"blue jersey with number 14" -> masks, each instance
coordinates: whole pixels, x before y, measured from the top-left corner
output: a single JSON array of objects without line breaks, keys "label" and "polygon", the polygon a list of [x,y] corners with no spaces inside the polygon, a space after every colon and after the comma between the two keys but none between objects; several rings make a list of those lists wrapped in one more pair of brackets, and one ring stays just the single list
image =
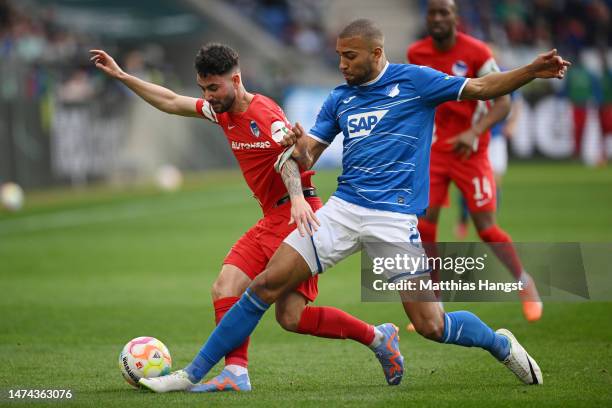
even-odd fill
[{"label": "blue jersey with number 14", "polygon": [[324,103],[310,132],[310,136],[323,143],[330,144],[339,132],[344,134],[342,173],[338,179],[338,187],[334,195],[344,200],[364,207],[410,214],[422,214],[428,206],[429,188],[429,162],[436,105],[458,99],[468,79],[448,75],[427,67],[405,64],[387,64],[380,75],[372,81],[358,86],[342,85],[335,88]]}]

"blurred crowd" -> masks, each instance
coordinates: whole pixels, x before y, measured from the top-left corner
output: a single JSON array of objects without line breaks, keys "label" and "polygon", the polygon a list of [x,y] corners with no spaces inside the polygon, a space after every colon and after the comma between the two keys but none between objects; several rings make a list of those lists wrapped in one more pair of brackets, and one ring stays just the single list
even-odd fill
[{"label": "blurred crowd", "polygon": [[[102,176],[108,171],[108,160],[117,154],[117,137],[112,134],[125,118],[126,95],[133,96],[126,89],[103,75],[90,63],[87,49],[103,46],[113,50],[118,48],[115,44],[59,24],[53,7],[41,7],[39,3],[30,1],[0,0],[0,108],[0,145],[5,146],[0,153],[1,172],[13,178],[24,168],[51,166],[54,175],[47,174],[46,180],[32,180],[33,185],[49,181],[48,177],[67,179],[77,184]],[[117,57],[130,72],[157,83],[164,83],[167,78],[163,49],[156,45],[144,46],[140,44],[136,52],[122,46],[123,53]]]},{"label": "blurred crowd", "polygon": [[[609,139],[612,132],[612,74],[608,60],[609,47],[612,42],[612,29],[611,18],[612,0],[457,0],[460,17],[460,30],[492,44],[499,50],[532,47],[536,49],[558,48],[573,64],[561,88],[556,91],[558,95],[567,99],[571,105],[574,143],[574,156],[579,158],[582,148],[589,106],[596,111],[601,135]],[[538,101],[538,85],[526,89],[527,93],[534,90],[537,95],[526,95]],[[426,0],[421,0],[422,11],[426,10]],[[606,154],[602,153],[601,163],[606,160]]]},{"label": "blurred crowd", "polygon": [[[612,29],[610,23],[610,11],[612,0],[456,0],[461,17],[462,30],[486,41],[492,41],[503,46],[509,45],[514,46],[520,45],[548,47],[553,46],[558,47],[565,51],[579,49],[584,47],[608,44],[612,38]],[[426,0],[421,0],[421,9],[425,10]]]},{"label": "blurred crowd", "polygon": [[325,2],[320,0],[236,0],[231,3],[238,11],[246,15],[275,37],[287,45],[294,46],[303,53],[311,55],[318,53],[327,46],[327,37],[322,23],[324,12]]},{"label": "blurred crowd", "polygon": [[[547,96],[554,95],[570,102],[573,119],[574,157],[580,156],[589,106],[596,111],[601,135],[612,135],[612,72],[607,60],[609,45],[612,41],[611,7],[612,0],[456,0],[460,16],[460,30],[489,43],[499,53],[498,58],[510,68],[516,63],[507,52],[523,48],[543,50],[555,47],[574,64],[562,86],[552,87],[548,84],[536,83],[525,89],[525,98],[532,107]],[[232,3],[238,11],[244,13],[275,37],[307,54],[318,54],[335,66],[334,41],[330,41],[334,33],[326,33],[323,26],[325,0],[237,0]],[[419,7],[424,22],[427,0],[420,0]],[[591,54],[589,61],[585,61],[584,52]]]},{"label": "blurred crowd", "polygon": [[[65,23],[50,2],[40,3],[34,0],[0,0],[0,175],[8,174],[13,178],[25,168],[38,166],[37,174],[48,175],[51,167],[54,178],[103,177],[108,167],[106,160],[116,156],[116,149],[122,148],[115,135],[129,116],[129,100],[135,98],[126,88],[102,75],[89,61],[87,49],[102,47],[110,51],[127,71],[147,80],[178,90],[182,89],[171,49],[155,39],[128,42],[100,33],[95,35]],[[513,67],[515,53],[525,48],[525,55],[533,56],[534,49],[556,47],[574,63],[566,79],[553,89],[548,83],[533,82],[523,93],[524,99],[534,112],[541,101],[552,96],[571,106],[571,121],[576,157],[582,148],[585,130],[592,133],[592,123],[596,120],[599,134],[612,136],[612,71],[608,63],[609,45],[612,38],[611,0],[457,0],[461,18],[461,30],[491,43],[501,54],[510,52],[510,58],[499,60],[509,68]],[[325,13],[331,0],[233,0],[230,4],[273,36],[302,53],[336,66],[337,62],[334,50],[335,33],[325,32]],[[245,81],[250,88],[281,100],[289,82],[271,66],[248,63],[243,72]],[[31,180],[32,184],[46,184],[47,180]],[[426,0],[419,0],[424,14]]]},{"label": "blurred crowd", "polygon": [[[30,3],[0,0],[0,58],[3,62],[2,67],[4,73],[3,78],[2,95],[5,99],[9,99],[19,92],[25,97],[34,99],[42,97],[59,81],[65,88],[60,89],[61,97],[71,101],[87,99],[93,95],[92,83],[86,80],[87,76],[85,68],[86,59],[82,56],[82,51],[92,40],[86,35],[78,35],[56,24],[52,9],[35,7]],[[16,67],[25,68],[25,72],[20,68],[20,75],[8,75],[7,71]],[[25,78],[26,84],[15,83],[21,78]]]},{"label": "blurred crowd", "polygon": [[[114,44],[102,41],[84,32],[76,32],[57,23],[54,7],[41,7],[37,4],[27,1],[0,0],[0,58],[2,62],[0,69],[7,70],[19,65],[21,74],[25,68],[26,84],[9,83],[18,80],[25,75],[3,75],[2,87],[3,95],[8,100],[13,93],[24,91],[20,96],[31,98],[40,98],[51,91],[58,101],[69,103],[90,102],[92,97],[108,90],[105,80],[89,61],[87,50],[105,44],[112,49],[116,48]],[[141,51],[127,51],[121,56],[130,69],[162,82],[163,78],[162,69],[165,63],[162,49],[153,45],[141,47]]]}]

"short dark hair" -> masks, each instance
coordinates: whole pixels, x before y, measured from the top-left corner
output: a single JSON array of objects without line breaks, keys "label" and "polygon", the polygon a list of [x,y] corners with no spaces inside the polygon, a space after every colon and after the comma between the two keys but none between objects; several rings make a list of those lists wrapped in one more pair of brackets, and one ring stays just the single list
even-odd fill
[{"label": "short dark hair", "polygon": [[369,41],[375,40],[380,42],[384,42],[384,36],[382,32],[372,20],[366,19],[357,19],[348,24],[340,33],[338,36],[340,38],[347,38],[356,37],[360,36]]},{"label": "short dark hair", "polygon": [[239,54],[229,46],[217,43],[210,43],[201,47],[195,58],[195,68],[198,74],[203,77],[210,75],[224,75],[239,66]]}]

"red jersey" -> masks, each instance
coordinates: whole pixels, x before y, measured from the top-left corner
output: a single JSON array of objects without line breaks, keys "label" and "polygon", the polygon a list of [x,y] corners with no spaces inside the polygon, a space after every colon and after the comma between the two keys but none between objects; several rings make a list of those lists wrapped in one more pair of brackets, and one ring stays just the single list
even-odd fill
[{"label": "red jersey", "polygon": [[[274,207],[277,201],[286,195],[287,191],[280,174],[275,171],[274,165],[278,157],[286,148],[279,144],[285,133],[284,129],[290,128],[290,124],[281,108],[272,100],[262,95],[256,94],[245,112],[239,113],[227,112],[216,114],[209,103],[202,99],[198,99],[196,106],[197,112],[207,119],[219,125],[223,130],[240,167],[246,181],[265,214]],[[315,172],[307,171],[301,174],[303,188],[313,188],[310,178]]]},{"label": "red jersey", "polygon": [[[428,66],[450,75],[471,78],[484,76],[492,72],[500,72],[498,67],[489,48],[482,42],[472,37],[462,33],[456,33],[456,44],[450,50],[442,52],[436,49],[432,38],[428,37],[413,44],[407,49],[407,61],[412,64]],[[487,103],[480,101],[452,101],[439,105],[436,111],[432,151],[452,151],[452,144],[447,143],[447,140],[468,129],[479,120],[487,111]],[[490,133],[488,129],[484,134],[480,135],[477,150],[486,152],[490,137]]]}]

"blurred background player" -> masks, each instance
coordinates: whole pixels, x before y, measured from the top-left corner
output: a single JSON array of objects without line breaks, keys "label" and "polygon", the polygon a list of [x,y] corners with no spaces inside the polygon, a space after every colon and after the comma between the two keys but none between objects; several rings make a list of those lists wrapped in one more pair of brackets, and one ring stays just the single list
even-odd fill
[{"label": "blurred background player", "polygon": [[[209,44],[200,49],[195,59],[197,82],[203,93],[203,99],[178,95],[168,89],[142,80],[124,72],[110,55],[101,50],[92,50],[92,60],[100,70],[120,81],[151,105],[164,112],[187,117],[202,117],[220,126],[228,140],[246,181],[260,205],[264,216],[235,243],[224,260],[221,271],[212,288],[212,296],[217,324],[236,302],[253,279],[260,274],[283,239],[297,226],[301,234],[312,234],[311,226],[316,229],[318,222],[314,213],[322,204],[310,179],[314,172],[301,172],[293,159],[286,159],[280,175],[274,170],[274,163],[282,157],[285,149],[280,143],[290,132],[290,125],[281,108],[272,100],[262,95],[248,93],[242,84],[238,53],[226,45]],[[352,339],[370,347],[380,357],[389,353],[384,348],[386,336],[383,332],[393,325],[382,325],[376,328],[336,308],[307,306],[318,294],[317,277],[313,276],[279,300],[276,310],[277,320],[285,330],[327,338]],[[234,391],[251,391],[251,386],[247,368],[248,362],[247,353],[249,338],[226,356],[226,365],[221,374],[192,390],[199,392]]]},{"label": "blurred background player", "polygon": [[[542,305],[534,282],[524,269],[508,234],[496,224],[496,195],[495,182],[487,151],[490,137],[489,128],[506,117],[510,109],[510,97],[506,95],[494,99],[489,110],[483,101],[462,101],[448,102],[437,107],[430,166],[430,195],[429,206],[425,215],[419,219],[419,230],[423,242],[436,242],[437,226],[441,207],[448,202],[449,182],[454,182],[467,202],[469,210],[479,235],[483,241],[493,244],[491,248],[516,279],[522,281],[525,288],[520,294],[523,305],[523,314],[528,321],[540,320],[542,313]],[[411,45],[407,52],[407,59],[410,64],[426,65],[451,75],[463,77],[482,77],[499,70],[491,52],[487,46],[479,40],[457,31],[457,9],[454,0],[430,0],[427,4],[426,24],[429,36]]]},{"label": "blurred background player", "polygon": [[600,47],[598,52],[602,70],[600,80],[598,81],[599,85],[597,88],[597,97],[599,108],[599,117],[602,137],[600,165],[605,166],[608,160],[608,145],[612,140],[612,71],[608,62],[607,55],[607,51],[606,47]]},{"label": "blurred background player", "polygon": [[572,61],[576,61],[566,79],[565,87],[564,91],[568,98],[571,104],[573,118],[574,158],[580,160],[583,148],[583,141],[587,120],[588,108],[595,100],[597,85],[597,78],[584,63],[577,49],[574,49],[571,55]]},{"label": "blurred background player", "polygon": [[[494,176],[496,189],[496,210],[498,213],[501,205],[502,193],[502,183],[503,177],[507,170],[508,164],[508,142],[516,130],[517,123],[521,107],[521,102],[517,99],[518,91],[510,95],[512,99],[510,112],[505,119],[495,124],[490,130],[491,137],[489,142],[488,151],[488,156]],[[455,235],[458,239],[463,240],[467,238],[469,230],[469,210],[465,198],[460,193],[459,198],[459,215],[455,231]]]}]

